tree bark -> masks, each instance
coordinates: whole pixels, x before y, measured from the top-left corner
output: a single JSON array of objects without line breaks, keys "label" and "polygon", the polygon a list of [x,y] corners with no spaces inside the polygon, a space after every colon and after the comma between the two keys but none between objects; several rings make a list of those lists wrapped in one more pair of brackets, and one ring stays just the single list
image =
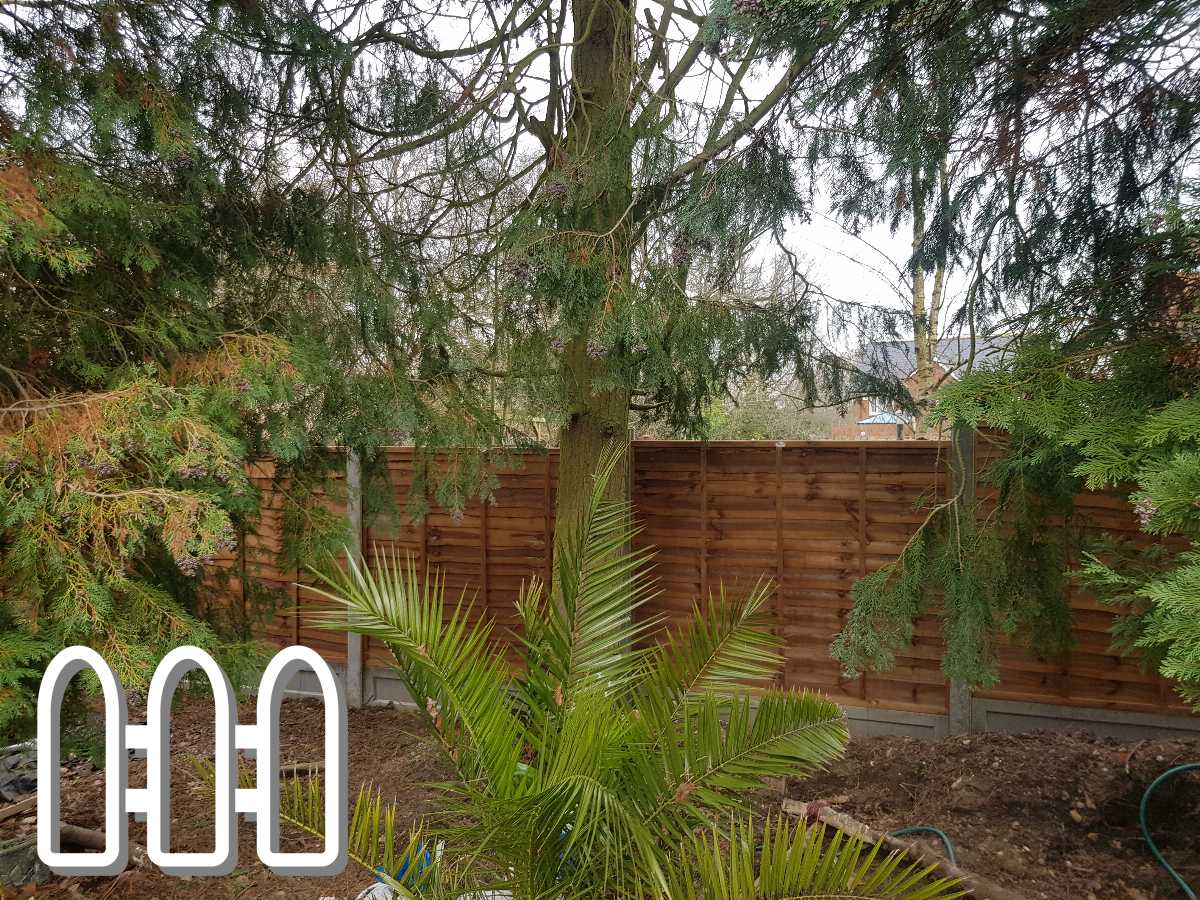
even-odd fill
[{"label": "tree bark", "polygon": [[[577,530],[592,490],[592,475],[606,447],[627,440],[630,387],[613,378],[627,371],[620,358],[621,348],[601,347],[593,341],[608,316],[618,315],[629,298],[631,261],[630,208],[632,204],[633,134],[628,112],[633,70],[633,10],[630,0],[576,0],[572,7],[575,44],[572,51],[572,107],[560,156],[552,153],[551,166],[561,167],[571,191],[560,218],[560,236],[569,241],[572,264],[578,268],[579,296],[564,299],[576,332],[564,348],[562,360],[569,410],[568,420],[560,433],[560,457],[555,541],[560,541]],[[608,482],[608,496],[626,496],[625,459]]]},{"label": "tree bark", "polygon": [[930,319],[925,297],[925,274],[923,264],[917,257],[925,236],[926,225],[924,188],[921,177],[919,163],[913,162],[911,170],[912,214],[912,249],[914,260],[912,275],[911,308],[913,321],[916,367],[914,380],[917,394],[914,399],[921,403],[933,380],[933,338],[930,328]]},{"label": "tree bark", "polygon": [[[555,533],[556,541],[568,538],[578,527],[587,508],[593,485],[592,476],[605,450],[615,445],[622,446],[627,442],[629,393],[623,390],[595,391],[585,387],[581,391],[579,409],[572,414],[572,420],[561,430]],[[612,472],[605,494],[611,499],[627,499],[627,457],[623,456]],[[572,375],[586,381],[592,373],[585,353],[570,352],[569,357],[585,356],[585,361],[570,359]]]},{"label": "tree bark", "polygon": [[[938,254],[929,306],[929,328],[935,348],[940,329],[940,319],[944,296],[948,249],[947,245],[949,238],[946,234],[940,238]],[[947,216],[950,202],[950,191],[947,153],[942,153],[939,162],[939,205],[943,217]]]}]

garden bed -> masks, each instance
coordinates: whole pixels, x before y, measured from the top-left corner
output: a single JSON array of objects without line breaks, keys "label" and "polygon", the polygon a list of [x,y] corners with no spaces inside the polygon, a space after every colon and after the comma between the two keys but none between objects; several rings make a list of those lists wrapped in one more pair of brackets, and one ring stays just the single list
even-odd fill
[{"label": "garden bed", "polygon": [[[229,876],[182,878],[131,868],[117,878],[64,878],[39,888],[36,897],[82,897],[109,900],[175,900],[179,898],[214,900],[305,900],[354,898],[373,879],[351,861],[340,876],[315,878],[277,876],[257,861],[254,824],[239,823],[239,867]],[[386,797],[401,801],[398,826],[406,826],[432,811],[434,804],[427,784],[452,777],[439,745],[416,711],[385,708],[348,710],[348,753],[350,797],[355,797],[361,784],[380,785]],[[197,851],[212,850],[212,796],[188,761],[189,756],[212,759],[212,702],[188,698],[178,703],[172,717],[171,752],[172,788],[172,850]],[[289,700],[281,705],[281,764],[323,763],[323,706],[317,701]],[[62,820],[102,830],[103,775],[86,762],[74,762],[62,778]],[[281,825],[281,844],[284,851],[320,850],[320,842],[285,823]],[[145,762],[137,758],[130,763],[130,787],[144,786]],[[145,847],[145,824],[130,820],[130,841]],[[33,832],[37,821],[31,815],[17,823],[16,835]],[[253,702],[242,704],[238,721],[253,722],[256,712]]]},{"label": "garden bed", "polygon": [[[852,740],[845,757],[823,775],[790,785],[789,794],[796,799],[830,801],[836,808],[882,831],[915,825],[933,825],[944,831],[955,845],[960,866],[1033,898],[1119,900],[1180,897],[1180,892],[1147,851],[1138,822],[1138,806],[1147,784],[1172,765],[1200,760],[1200,739],[1121,742],[1080,734],[1032,733],[1017,735],[980,734],[930,741],[901,737],[878,737]],[[1192,884],[1200,884],[1200,777],[1186,773],[1157,789],[1149,809],[1150,822],[1161,851]],[[921,842],[932,851],[943,852],[937,837]]]},{"label": "garden bed", "polygon": [[[1179,895],[1165,874],[1149,858],[1137,824],[1138,800],[1149,781],[1174,763],[1200,760],[1200,739],[1120,743],[1081,735],[1032,734],[1015,736],[981,735],[930,742],[898,737],[853,740],[846,756],[825,774],[789,785],[792,798],[828,801],[858,820],[883,830],[918,824],[937,825],[955,842],[960,866],[1034,898],[1173,898]],[[218,898],[222,900],[352,898],[371,880],[355,864],[335,878],[285,878],[273,875],[256,861],[253,825],[240,825],[240,866],[229,877],[181,879],[132,868],[117,879],[59,879],[38,891],[38,896],[119,898]],[[405,821],[415,821],[435,807],[426,783],[451,777],[438,745],[416,711],[374,708],[349,711],[349,758],[351,795],[364,783],[376,784],[398,800]],[[211,757],[211,705],[195,700],[180,702],[172,720],[173,850],[211,849],[211,802],[186,757]],[[1164,852],[1190,880],[1200,882],[1200,777],[1187,775],[1164,788],[1151,807],[1151,819]],[[320,763],[322,751],[322,708],[317,702],[289,701],[282,706],[282,762]],[[63,819],[74,824],[101,829],[103,776],[88,763],[74,762],[63,777]],[[283,826],[284,850],[316,849],[317,842]],[[34,832],[33,815],[2,825],[4,839]],[[143,784],[145,763],[135,759],[130,766],[130,786]],[[130,826],[130,840],[144,845],[145,826],[135,822]],[[242,723],[254,719],[253,704],[246,704],[239,715]]]}]

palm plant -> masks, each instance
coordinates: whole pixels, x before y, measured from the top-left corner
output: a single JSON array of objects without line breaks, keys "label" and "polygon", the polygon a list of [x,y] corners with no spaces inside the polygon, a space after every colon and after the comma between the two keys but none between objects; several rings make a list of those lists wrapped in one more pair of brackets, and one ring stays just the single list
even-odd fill
[{"label": "palm plant", "polygon": [[[617,456],[609,453],[598,471],[583,526],[555,548],[556,584],[552,593],[534,577],[521,592],[518,604],[522,665],[511,667],[492,639],[492,624],[473,617],[465,604],[447,608],[442,581],[387,556],[371,572],[356,561],[321,576],[336,607],[325,614],[323,626],[357,632],[387,643],[410,695],[423,707],[459,778],[446,786],[447,815],[435,832],[447,849],[438,877],[426,879],[425,891],[438,891],[435,881],[453,880],[455,891],[503,891],[518,899],[675,896],[682,878],[713,899],[733,896],[703,882],[720,871],[711,860],[700,866],[696,832],[746,840],[745,825],[714,825],[746,810],[748,793],[772,777],[806,775],[839,755],[849,736],[838,706],[823,696],[770,686],[779,663],[777,644],[763,618],[771,587],[762,582],[740,600],[720,592],[686,627],[660,644],[645,640],[659,623],[634,614],[653,594],[646,550],[625,550],[633,533],[628,505],[603,498]],[[864,896],[899,897],[928,874],[895,862]],[[841,861],[834,867],[849,888],[858,869]],[[830,845],[837,860],[847,858],[844,846]]]},{"label": "palm plant", "polygon": [[866,845],[861,837],[846,835],[820,822],[810,825],[769,818],[760,836],[749,821],[736,822],[727,836],[715,831],[694,835],[682,848],[672,878],[668,896],[673,900],[787,900],[794,898],[903,898],[907,900],[945,900],[966,895],[948,880],[930,878],[930,870],[906,862],[900,853],[882,853],[880,844]]}]

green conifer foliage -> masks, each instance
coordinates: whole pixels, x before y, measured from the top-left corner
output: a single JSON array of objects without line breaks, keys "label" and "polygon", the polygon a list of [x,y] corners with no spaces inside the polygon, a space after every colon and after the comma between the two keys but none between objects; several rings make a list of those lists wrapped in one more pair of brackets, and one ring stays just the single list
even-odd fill
[{"label": "green conifer foliage", "polygon": [[[849,21],[845,39],[856,51],[830,55],[805,88],[807,106],[817,117],[807,149],[810,171],[835,193],[840,221],[851,231],[870,224],[913,225],[913,251],[904,273],[913,293],[913,337],[932,325],[969,346],[963,364],[941,385],[933,409],[946,423],[1007,431],[1007,451],[986,476],[999,496],[974,508],[962,498],[931,498],[928,520],[895,564],[858,582],[853,613],[833,652],[853,670],[888,667],[912,637],[912,617],[937,610],[943,615],[946,675],[979,686],[997,678],[996,636],[1006,633],[1042,654],[1064,649],[1069,641],[1066,571],[1079,568],[1089,587],[1102,587],[1133,616],[1119,624],[1115,637],[1179,680],[1181,692],[1195,700],[1191,612],[1179,600],[1182,584],[1164,573],[1187,571],[1167,537],[1190,540],[1197,483],[1189,478],[1191,399],[1195,389],[1195,206],[1199,75],[1192,41],[1197,25],[1195,4],[1158,0],[1114,4],[1069,0],[1001,5],[935,2],[887,2]],[[1128,484],[1154,546],[1134,565],[1127,554],[1088,555],[1093,535],[1071,513],[1078,490]],[[735,4],[734,28],[761,28],[795,45],[802,39],[788,24],[799,3],[763,0]],[[958,284],[941,320],[918,301],[928,274],[937,288]],[[1008,351],[976,366],[980,336],[995,338]]]},{"label": "green conifer foliage", "polygon": [[[993,638],[1003,630],[1043,655],[1068,647],[1070,615],[1065,599],[1068,576],[1123,614],[1113,629],[1114,645],[1174,681],[1181,697],[1200,706],[1200,439],[1200,349],[1200,279],[1195,208],[1184,205],[1158,221],[1160,227],[1126,248],[1120,262],[1125,278],[1078,283],[1067,307],[1104,312],[1071,324],[1044,309],[1034,311],[1044,317],[1003,367],[974,372],[939,390],[936,413],[961,426],[1007,431],[1007,449],[987,475],[998,490],[997,509],[977,518],[954,501],[935,507],[898,562],[860,581],[855,590],[856,609],[834,652],[852,669],[887,668],[912,637],[911,622],[942,594],[948,646],[943,666],[948,676],[976,685],[993,684],[997,670]],[[1073,515],[1075,497],[1083,490],[1115,490],[1127,493],[1145,538],[1121,541]]]},{"label": "green conifer foliage", "polygon": [[353,262],[346,235],[328,215],[327,192],[311,182],[286,183],[269,153],[241,153],[238,113],[251,98],[228,93],[237,65],[214,67],[213,45],[201,27],[183,28],[153,3],[120,7],[30,4],[0,31],[5,87],[0,97],[0,566],[0,735],[27,723],[39,665],[64,645],[83,643],[99,649],[129,687],[143,686],[164,651],[192,643],[218,654],[237,682],[259,653],[245,620],[205,604],[214,557],[233,548],[237,532],[253,521],[259,501],[244,471],[248,459],[270,454],[287,489],[288,554],[341,546],[342,526],[303,487],[318,481],[327,463],[320,447],[369,432],[353,413],[382,383],[348,375],[346,361],[360,345],[326,291],[333,265]]}]

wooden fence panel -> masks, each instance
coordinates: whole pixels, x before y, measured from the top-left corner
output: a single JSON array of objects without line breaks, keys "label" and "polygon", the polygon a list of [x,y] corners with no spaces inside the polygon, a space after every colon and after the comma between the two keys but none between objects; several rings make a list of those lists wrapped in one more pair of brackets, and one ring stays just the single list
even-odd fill
[{"label": "wooden fence panel", "polygon": [[[912,441],[877,448],[868,444],[859,448],[859,473],[861,497],[860,573],[870,573],[893,561],[927,517],[927,506],[945,500],[951,488],[949,446],[940,443]],[[898,657],[892,671],[863,676],[863,696],[873,704],[908,711],[945,713],[948,709],[949,687],[939,667],[944,648],[939,617],[927,614],[916,622],[912,646]]]},{"label": "wooden fence panel", "polygon": [[785,647],[785,684],[822,690],[844,704],[866,703],[865,680],[845,678],[840,666],[828,654],[829,643],[842,628],[851,606],[849,590],[855,579],[865,572],[865,538],[864,497],[859,477],[860,449],[846,446],[828,447],[781,447],[779,451],[777,482],[780,496],[783,568],[780,603]]},{"label": "wooden fence panel", "polygon": [[[508,639],[518,630],[516,603],[522,584],[536,576],[547,582],[550,576],[550,552],[553,530],[557,452],[526,455],[517,466],[498,471],[499,486],[488,503],[473,501],[457,516],[435,506],[414,522],[409,512],[414,479],[412,451],[406,448],[389,448],[385,455],[391,494],[390,513],[369,516],[364,528],[364,553],[370,565],[382,555],[403,562],[411,559],[421,574],[427,571],[442,578],[448,605],[468,603],[475,618],[486,615],[494,621],[497,638]],[[373,640],[364,654],[368,665],[385,665],[392,661],[387,649]]]},{"label": "wooden fence panel", "polygon": [[[1064,659],[1035,658],[1019,648],[1004,645],[1001,650],[1000,685],[977,693],[981,697],[1155,713],[1185,713],[1189,710],[1170,687],[1170,683],[1153,672],[1144,672],[1135,658],[1120,655],[1112,649],[1110,630],[1117,615],[1073,585],[1070,589],[1073,616],[1072,629],[1073,647]],[[1143,546],[1154,540],[1142,532],[1125,497],[1129,491],[1082,494],[1076,498],[1074,514],[1084,529],[1107,532]]]},{"label": "wooden fence panel", "polygon": [[281,569],[278,561],[282,550],[284,496],[274,485],[274,465],[268,461],[260,461],[251,466],[248,474],[252,483],[260,491],[260,511],[256,529],[242,536],[246,580],[257,584],[260,589],[271,592],[278,600],[274,614],[265,625],[263,637],[274,645],[287,646],[298,642],[298,613],[295,569]]},{"label": "wooden fence panel", "polygon": [[634,518],[640,530],[633,541],[638,549],[654,548],[653,567],[659,593],[642,611],[643,615],[661,617],[664,627],[674,630],[686,619],[694,603],[699,602],[706,580],[702,524],[705,511],[702,504],[703,465],[699,448],[635,444],[633,452],[633,480],[632,497]]},{"label": "wooden fence panel", "polygon": [[[810,442],[641,442],[631,447],[631,497],[639,529],[634,546],[655,548],[653,564],[659,593],[641,614],[660,617],[665,627],[676,626],[718,589],[745,593],[762,577],[774,582],[769,614],[785,645],[784,685],[821,690],[845,705],[934,713],[946,713],[950,691],[940,669],[943,644],[939,618],[932,614],[917,622],[915,640],[892,671],[848,679],[829,654],[829,645],[847,620],[854,581],[895,559],[926,516],[929,503],[947,498],[952,489],[950,444],[930,441]],[[529,454],[498,474],[499,487],[489,503],[472,502],[459,517],[435,507],[415,522],[406,512],[413,484],[412,450],[389,447],[384,459],[396,514],[380,515],[368,498],[361,545],[369,565],[384,553],[442,574],[448,598],[467,597],[476,615],[491,616],[499,639],[511,638],[518,625],[514,606],[522,584],[535,574],[549,582],[558,460],[556,451]],[[1108,632],[1114,615],[1086,596],[1073,596],[1075,646],[1066,660],[1035,659],[1015,647],[1001,646],[1001,683],[983,697],[1147,712],[1186,713],[1166,682],[1111,651]],[[250,473],[263,492],[261,527],[243,545],[246,575],[299,600],[296,610],[280,609],[263,636],[280,645],[299,642],[316,648],[332,662],[345,659],[344,639],[305,623],[306,598],[297,586],[297,573],[276,568],[282,503],[270,488],[272,472],[266,463]],[[1086,494],[1078,498],[1078,516],[1144,540],[1120,494]],[[363,655],[368,665],[387,665],[391,657],[377,641],[366,641]],[[978,505],[986,514],[996,498],[981,484]],[[984,467],[999,451],[988,443],[976,457]],[[339,508],[338,491],[330,490],[330,508]]]},{"label": "wooden fence panel", "polygon": [[[294,626],[297,637],[295,643],[315,649],[329,662],[342,663],[346,661],[347,651],[345,633],[318,627],[313,613],[316,608],[328,608],[330,604],[326,599],[305,590],[306,586],[318,586],[321,582],[309,571],[301,567],[297,572],[294,594],[297,600]],[[316,505],[323,507],[345,522],[347,505],[346,500],[345,470],[344,465],[329,474],[325,487],[314,490]],[[345,555],[341,554],[338,561],[341,565],[345,565]]]}]

